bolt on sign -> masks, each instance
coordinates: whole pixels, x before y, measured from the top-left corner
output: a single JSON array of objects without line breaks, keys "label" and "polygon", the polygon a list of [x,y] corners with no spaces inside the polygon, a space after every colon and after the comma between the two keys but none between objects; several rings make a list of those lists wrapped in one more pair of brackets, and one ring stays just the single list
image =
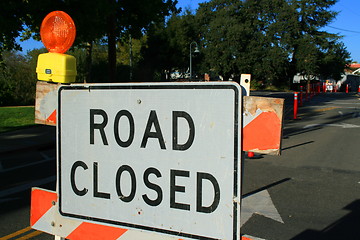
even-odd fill
[{"label": "bolt on sign", "polygon": [[236,83],[226,82],[210,82],[206,83],[151,83],[100,85],[69,85],[60,87],[58,97],[58,174],[59,210],[61,215],[98,223],[116,225],[131,229],[137,229],[176,236],[186,239],[240,239],[241,157],[241,89]]}]

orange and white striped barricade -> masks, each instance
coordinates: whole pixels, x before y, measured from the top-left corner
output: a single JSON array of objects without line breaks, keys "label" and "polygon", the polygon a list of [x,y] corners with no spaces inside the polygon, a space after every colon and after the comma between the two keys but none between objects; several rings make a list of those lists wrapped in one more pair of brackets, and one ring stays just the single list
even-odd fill
[{"label": "orange and white striped barricade", "polygon": [[35,123],[53,126],[56,126],[57,104],[58,88],[62,85],[59,83],[50,83],[42,81],[37,81],[36,86],[36,90],[35,113]]},{"label": "orange and white striped barricade", "polygon": [[[52,191],[38,188],[33,188],[31,194],[31,207],[30,226],[34,229],[45,232],[63,239],[76,240],[149,240],[153,239],[160,240],[181,240],[179,238],[172,236],[151,233],[133,229],[129,229],[103,224],[97,224],[84,220],[74,219],[61,216],[59,213],[57,205],[58,198],[57,193]],[[242,240],[260,240],[262,239],[247,235],[242,236]]]},{"label": "orange and white striped barricade", "polygon": [[245,151],[263,154],[276,155],[280,155],[281,151],[281,145],[283,122],[284,99],[278,98],[269,98],[263,97],[245,96],[243,103],[243,151]]},{"label": "orange and white striped barricade", "polygon": [[[243,74],[241,80],[242,84],[244,85],[243,90],[243,151],[249,151],[262,154],[279,155],[281,151],[281,141],[283,122],[284,99],[278,98],[259,97],[249,96],[250,78],[247,74]],[[61,85],[39,81],[38,80],[36,88],[35,122],[35,123],[56,126],[56,116],[58,89]]]},{"label": "orange and white striped barricade", "polygon": [[169,235],[185,239],[240,239],[241,169],[242,164],[241,141],[242,98],[240,86],[233,82],[189,82],[187,83],[141,83],[64,85],[59,88],[57,116],[58,210],[63,217],[82,219],[90,219],[92,223],[118,226],[126,228]]},{"label": "orange and white striped barricade", "polygon": [[[130,239],[180,239],[193,239],[192,235],[186,236],[179,234],[178,238],[174,232],[170,236],[159,231],[155,233],[147,231],[149,229],[137,229],[130,225],[123,225],[119,226],[110,222],[93,221],[91,218],[73,218],[69,215],[59,214],[58,197],[57,193],[39,189],[34,189],[32,194],[31,215],[31,226],[35,229],[68,239],[126,239],[126,235]],[[243,151],[250,151],[266,154],[272,154],[276,155],[280,154],[281,146],[281,137],[283,106],[283,99],[252,97],[243,97],[243,131],[242,135],[243,141],[237,141],[239,144],[243,142]],[[42,98],[37,98],[37,101],[48,102],[52,97],[58,99],[58,95],[51,93],[56,91],[54,85],[51,85],[52,91],[47,91]],[[51,121],[51,125],[59,124],[56,118]],[[234,204],[240,204],[240,199],[234,200]],[[45,124],[50,124],[49,121],[41,121]],[[101,233],[100,237],[93,231]],[[112,236],[107,238],[105,232]],[[175,191],[183,192],[182,188]],[[54,110],[57,111],[57,106],[56,104]],[[41,105],[38,109],[42,110]],[[147,131],[151,132],[150,127]],[[137,104],[141,104],[140,100]],[[245,235],[242,239],[246,239]],[[214,124],[209,125],[214,127]],[[84,166],[81,167],[85,170]]]}]

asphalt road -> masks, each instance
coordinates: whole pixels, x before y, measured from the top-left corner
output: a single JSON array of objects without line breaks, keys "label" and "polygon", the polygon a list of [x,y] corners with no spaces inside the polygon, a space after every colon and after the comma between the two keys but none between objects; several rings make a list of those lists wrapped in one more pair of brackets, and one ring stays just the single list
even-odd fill
[{"label": "asphalt road", "polygon": [[[300,120],[286,120],[283,137],[282,156],[257,156],[253,159],[246,159],[244,169],[244,195],[250,197],[257,194],[259,190],[266,190],[273,201],[261,206],[261,201],[253,207],[258,211],[242,226],[242,232],[254,236],[265,239],[292,239],[296,240],[323,239],[360,239],[360,108],[360,100],[355,96],[350,97],[344,94],[331,93],[314,97],[311,103],[305,103],[299,114]],[[268,212],[277,213],[276,209],[282,221],[274,220]],[[269,208],[269,205],[273,205],[275,209]]]},{"label": "asphalt road", "polygon": [[[256,155],[253,159],[245,158],[244,165],[242,216],[242,233],[262,239],[300,240],[323,239],[335,239],[360,240],[360,234],[360,101],[356,94],[331,93],[315,96],[310,102],[306,102],[299,110],[299,120],[292,120],[292,94],[285,93],[258,92],[254,95],[285,98],[286,112],[282,151],[282,156]],[[15,239],[54,239],[54,237],[28,228],[30,211],[29,206],[30,193],[29,188],[34,185],[49,189],[54,189],[55,185],[53,180],[55,172],[54,148],[43,145],[39,148],[24,149],[4,154],[0,152],[0,163],[4,164],[4,159],[17,162],[20,167],[8,171],[2,166],[0,174],[2,184],[0,188],[0,240]],[[26,163],[32,162],[35,158],[38,164],[25,167]]]},{"label": "asphalt road", "polygon": [[0,134],[0,217],[0,240],[15,239],[54,239],[54,237],[31,229],[29,226],[30,212],[30,189],[35,186],[42,187],[46,189],[55,190],[55,176],[56,172],[55,149],[55,128],[47,126],[38,126],[34,127]]}]

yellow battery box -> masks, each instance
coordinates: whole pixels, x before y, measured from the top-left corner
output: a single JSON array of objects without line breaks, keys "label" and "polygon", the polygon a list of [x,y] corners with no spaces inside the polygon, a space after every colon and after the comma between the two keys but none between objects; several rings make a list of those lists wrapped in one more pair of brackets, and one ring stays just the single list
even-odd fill
[{"label": "yellow battery box", "polygon": [[39,80],[50,82],[65,83],[70,83],[75,82],[76,77],[77,73],[76,68],[76,61],[75,57],[70,55],[58,53],[45,53],[39,55],[36,69],[38,81]]}]

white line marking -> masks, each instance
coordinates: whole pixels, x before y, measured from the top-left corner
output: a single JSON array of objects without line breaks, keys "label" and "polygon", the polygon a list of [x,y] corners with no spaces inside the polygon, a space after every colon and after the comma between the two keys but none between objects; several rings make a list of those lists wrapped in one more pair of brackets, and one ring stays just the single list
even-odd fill
[{"label": "white line marking", "polygon": [[360,125],[351,124],[345,123],[341,123],[339,124],[310,124],[303,127],[303,129],[306,129],[318,127],[333,127],[350,128],[359,128],[360,126]]},{"label": "white line marking", "polygon": [[280,215],[272,201],[272,200],[268,191],[266,189],[255,194],[249,196],[243,199],[242,198],[241,220],[241,226],[247,222],[251,217],[254,214],[258,214],[272,219],[279,222],[284,223]]}]

